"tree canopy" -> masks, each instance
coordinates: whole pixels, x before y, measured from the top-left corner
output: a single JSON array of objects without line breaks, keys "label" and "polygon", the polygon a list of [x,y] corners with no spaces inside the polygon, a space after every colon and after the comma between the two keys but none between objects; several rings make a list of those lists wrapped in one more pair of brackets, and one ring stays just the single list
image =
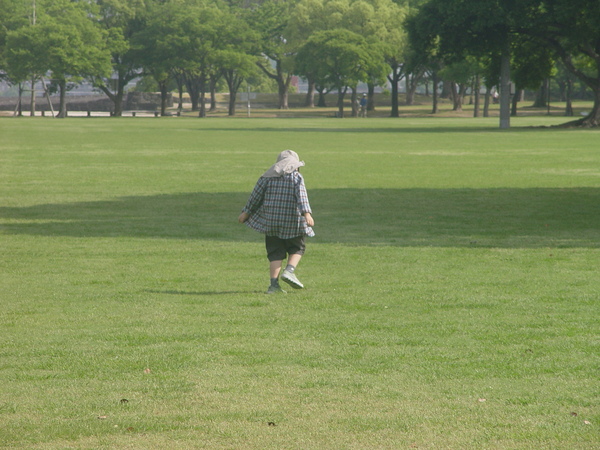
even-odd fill
[{"label": "tree canopy", "polygon": [[413,44],[420,47],[426,54],[438,56],[449,62],[471,55],[509,60],[511,53],[521,54],[525,58],[519,60],[521,68],[526,65],[529,70],[521,71],[519,81],[530,86],[547,76],[550,56],[560,59],[567,68],[594,92],[594,106],[592,112],[577,123],[597,127],[600,123],[600,3],[596,0],[584,0],[576,2],[569,0],[528,0],[506,2],[498,0],[467,0],[459,2],[450,2],[443,0],[430,0],[410,19],[409,27]]},{"label": "tree canopy", "polygon": [[92,13],[85,3],[78,3],[67,0],[53,0],[40,4],[31,23],[6,33],[6,70],[13,79],[21,81],[29,77],[37,78],[50,72],[53,81],[59,89],[61,99],[59,116],[65,116],[65,93],[69,82],[77,82],[87,77],[102,76],[110,73],[110,62],[109,55],[105,50],[102,31],[87,18]]},{"label": "tree canopy", "polygon": [[[229,114],[234,114],[236,93],[244,81],[261,73],[277,84],[280,108],[287,108],[290,83],[294,75],[305,76],[310,90],[337,89],[339,102],[348,89],[355,95],[358,82],[366,82],[370,98],[376,86],[388,79],[392,92],[392,116],[398,116],[398,86],[403,77],[407,83],[407,104],[417,84],[426,73],[431,74],[437,89],[437,77],[444,76],[459,84],[478,86],[482,76],[485,86],[501,85],[501,123],[508,110],[509,80],[519,88],[535,89],[556,70],[557,63],[580,80],[594,95],[594,110],[576,124],[595,126],[600,125],[600,2],[596,0],[522,0],[518,1],[492,0],[258,0],[36,0],[34,15],[30,3],[19,0],[0,0],[0,75],[19,83],[49,75],[62,94],[85,77],[114,102],[114,115],[121,115],[126,85],[140,76],[151,76],[159,86],[164,101],[175,80],[182,94],[184,86],[191,98],[193,110],[205,115],[205,92],[213,94],[219,79],[226,83],[230,96]],[[455,99],[455,107],[466,91],[466,87]]]}]

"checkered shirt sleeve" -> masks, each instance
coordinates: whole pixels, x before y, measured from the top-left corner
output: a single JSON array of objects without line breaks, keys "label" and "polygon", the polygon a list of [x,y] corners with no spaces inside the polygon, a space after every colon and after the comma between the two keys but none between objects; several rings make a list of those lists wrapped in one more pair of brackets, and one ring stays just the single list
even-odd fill
[{"label": "checkered shirt sleeve", "polygon": [[302,175],[297,171],[282,177],[272,178],[261,177],[256,184],[243,211],[251,215],[245,224],[259,232],[272,236],[277,236],[283,239],[288,239],[303,235],[314,236],[314,231],[307,225],[303,214],[312,213],[309,202],[307,193]]}]

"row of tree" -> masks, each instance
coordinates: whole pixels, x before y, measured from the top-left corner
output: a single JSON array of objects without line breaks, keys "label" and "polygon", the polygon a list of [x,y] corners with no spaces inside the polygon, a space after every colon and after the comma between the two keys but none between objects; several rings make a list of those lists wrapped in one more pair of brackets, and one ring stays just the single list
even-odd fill
[{"label": "row of tree", "polygon": [[500,84],[501,127],[506,127],[510,113],[510,80],[514,82],[517,90],[538,87],[543,79],[547,79],[558,63],[593,92],[594,104],[591,113],[570,125],[600,126],[600,0],[465,0],[461,1],[429,0],[407,23],[412,47],[424,65],[434,72],[445,65],[470,61],[480,65],[480,72],[488,84]]},{"label": "row of tree", "polygon": [[[600,120],[600,2],[596,0],[468,0],[459,1],[431,0],[0,0],[0,72],[13,82],[35,82],[50,73],[53,84],[60,93],[62,115],[66,111],[65,94],[70,86],[86,78],[113,101],[115,115],[121,115],[125,86],[139,75],[153,76],[162,94],[164,115],[168,89],[175,80],[180,94],[185,90],[190,96],[193,108],[203,117],[206,113],[205,94],[214,94],[218,81],[225,80],[230,94],[229,114],[234,115],[236,95],[243,82],[257,76],[257,71],[276,82],[279,95],[279,108],[286,109],[292,75],[300,75],[308,81],[307,105],[314,105],[314,97],[337,91],[339,115],[344,116],[344,98],[349,92],[354,106],[359,82],[367,83],[371,100],[376,86],[388,79],[392,88],[392,116],[398,116],[398,85],[404,78],[409,103],[420,80],[427,75],[437,84],[444,78],[454,90],[455,108],[459,109],[468,85],[477,94],[482,86],[501,86],[501,125],[508,115],[510,70],[517,89],[536,89],[558,64],[591,89],[594,95],[594,110],[582,123],[598,127]],[[434,113],[437,92],[434,88]]]},{"label": "row of tree", "polygon": [[338,91],[340,115],[343,115],[344,96],[349,88],[355,97],[357,82],[368,82],[371,94],[390,72],[395,90],[405,65],[406,39],[403,22],[409,10],[407,5],[388,0],[228,0],[102,0],[90,1],[58,0],[0,0],[0,68],[12,82],[37,81],[48,72],[61,95],[61,112],[65,109],[65,93],[71,84],[87,79],[113,101],[115,115],[121,115],[125,85],[142,74],[155,78],[163,95],[163,113],[168,86],[175,79],[181,93],[184,89],[189,93],[193,109],[205,116],[205,94],[213,92],[218,80],[225,80],[230,93],[230,114],[234,114],[236,94],[242,83],[260,71],[277,84],[280,108],[287,109],[290,84],[293,74],[308,78],[310,90],[307,101],[312,104],[316,92],[323,93],[334,89]]}]

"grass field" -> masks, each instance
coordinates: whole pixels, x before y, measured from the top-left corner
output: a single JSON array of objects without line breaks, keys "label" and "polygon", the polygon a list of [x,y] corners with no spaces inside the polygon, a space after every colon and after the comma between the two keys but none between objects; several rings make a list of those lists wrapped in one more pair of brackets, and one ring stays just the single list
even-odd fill
[{"label": "grass field", "polygon": [[[600,130],[537,128],[565,121],[560,117],[514,118],[512,130],[499,130],[497,119],[432,118],[372,119],[197,119],[184,117],[157,119],[0,119],[0,447],[36,449],[186,449],[190,448],[229,449],[585,449],[600,448],[600,276]],[[265,295],[269,273],[260,235],[236,223],[238,215],[258,177],[284,148],[295,149],[307,163],[303,170],[317,226],[297,273],[307,289],[274,297]]]}]

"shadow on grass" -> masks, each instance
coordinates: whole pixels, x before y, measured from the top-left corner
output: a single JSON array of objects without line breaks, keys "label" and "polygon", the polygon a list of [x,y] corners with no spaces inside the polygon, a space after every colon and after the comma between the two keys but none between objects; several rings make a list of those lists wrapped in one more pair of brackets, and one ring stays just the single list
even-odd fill
[{"label": "shadow on grass", "polygon": [[150,293],[170,295],[193,296],[204,296],[227,295],[236,295],[261,294],[264,292],[262,291],[199,291],[193,291],[171,290],[145,290],[145,292]]},{"label": "shadow on grass", "polygon": [[[466,126],[462,127],[454,126],[450,127],[446,126],[441,126],[420,126],[416,127],[412,126],[382,127],[363,127],[359,126],[353,127],[334,127],[330,128],[322,127],[262,127],[258,126],[252,128],[244,129],[244,132],[271,133],[279,132],[292,133],[364,133],[388,133],[392,134],[423,133],[431,134],[442,133],[470,133],[493,132],[504,132],[496,126]],[[239,132],[240,128],[214,127],[205,127],[197,130],[203,132],[208,130],[213,131],[231,133]],[[512,127],[511,131],[539,131],[541,129],[528,127]]]},{"label": "shadow on grass", "polygon": [[[316,222],[314,243],[419,247],[493,247],[516,248],[561,247],[600,247],[600,189],[594,188],[508,189],[347,189],[313,190],[309,192]],[[142,197],[125,197],[107,201],[38,205],[27,207],[0,207],[0,229],[2,234],[78,237],[123,237],[231,241],[241,242],[261,239],[260,235],[237,223],[237,217],[248,196],[244,193],[187,193]]]}]

